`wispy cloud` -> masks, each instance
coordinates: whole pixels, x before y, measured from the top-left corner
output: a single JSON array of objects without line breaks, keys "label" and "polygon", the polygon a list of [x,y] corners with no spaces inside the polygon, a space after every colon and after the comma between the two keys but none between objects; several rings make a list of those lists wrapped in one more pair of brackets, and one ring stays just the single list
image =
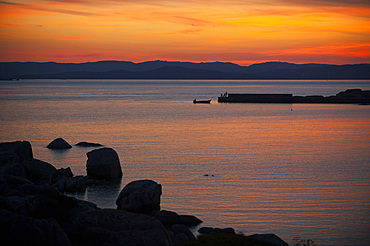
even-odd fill
[{"label": "wispy cloud", "polygon": [[98,53],[87,53],[83,54],[62,54],[64,55],[59,54],[54,56],[54,58],[60,59],[81,58],[99,58],[103,56],[102,54]]},{"label": "wispy cloud", "polygon": [[[342,60],[350,56],[368,62],[369,46],[363,45],[370,43],[370,18],[368,14],[370,9],[370,0],[356,0],[351,1],[343,0],[185,0],[20,0],[0,0],[0,59],[4,60],[4,53],[13,59],[24,59],[31,56],[62,60],[115,59],[162,59],[204,61],[217,60],[230,61],[267,60],[288,59],[293,62],[314,59],[319,60],[321,55],[331,59],[337,56]],[[354,46],[348,45],[350,39]],[[4,48],[5,41],[8,46]]]},{"label": "wispy cloud", "polygon": [[96,13],[92,13],[79,11],[74,10],[64,9],[49,7],[45,7],[38,5],[34,5],[22,3],[6,1],[0,1],[0,5],[1,4],[16,6],[27,9],[41,11],[53,12],[72,15],[86,16],[90,16],[97,15]]},{"label": "wispy cloud", "polygon": [[76,36],[56,37],[59,41],[60,40],[73,41],[84,40],[88,39],[92,36],[90,35],[82,35],[80,36]]},{"label": "wispy cloud", "polygon": [[203,19],[187,17],[188,16],[181,16],[177,15],[173,17],[176,19],[178,19],[185,23],[190,24],[194,26],[201,26],[210,24],[214,24],[214,22],[208,21]]},{"label": "wispy cloud", "polygon": [[331,6],[336,7],[343,6],[347,6],[356,7],[354,6],[370,7],[370,1],[366,0],[350,0],[352,1],[346,0],[334,0],[336,1],[330,0],[284,0],[283,3],[288,4],[293,4],[311,6]]}]

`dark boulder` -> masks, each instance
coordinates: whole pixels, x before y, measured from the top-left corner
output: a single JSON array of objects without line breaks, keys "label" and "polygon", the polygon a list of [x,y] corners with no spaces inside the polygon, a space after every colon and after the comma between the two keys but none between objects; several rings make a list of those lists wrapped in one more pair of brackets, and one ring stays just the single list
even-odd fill
[{"label": "dark boulder", "polygon": [[70,167],[66,167],[68,168],[63,168],[57,169],[58,174],[61,176],[69,177],[73,177],[73,175],[72,171]]},{"label": "dark boulder", "polygon": [[212,227],[201,227],[198,231],[198,233],[203,234],[208,234],[216,232],[214,231],[216,230]]},{"label": "dark boulder", "polygon": [[244,245],[267,246],[288,246],[288,244],[273,234],[258,234],[250,236],[246,236],[242,234],[238,234],[221,232],[212,233],[200,235],[196,239],[185,242],[181,245],[187,246],[194,245],[212,245],[216,246],[233,245]]},{"label": "dark boulder", "polygon": [[83,147],[99,147],[104,146],[98,143],[83,142],[85,141],[81,142],[80,142],[76,144],[76,146]]},{"label": "dark boulder", "polygon": [[218,232],[228,233],[235,234],[235,230],[233,228],[229,227],[227,228],[215,228],[215,231]]},{"label": "dark boulder", "polygon": [[[81,176],[69,177],[62,175],[51,165],[42,161],[27,157],[20,159],[21,154],[8,148],[2,148],[3,153],[7,152],[4,162],[0,163],[0,171],[5,170],[0,179],[0,233],[1,241],[13,245],[74,245],[79,246],[94,245],[154,246],[172,246],[173,243],[168,232],[160,221],[151,216],[114,209],[100,209],[95,204],[63,195],[59,190],[74,190],[79,186],[83,187],[89,179]],[[9,172],[11,165],[22,166],[25,174],[21,176],[15,176],[16,172]]]},{"label": "dark boulder", "polygon": [[208,234],[220,232],[223,233],[228,233],[235,234],[235,230],[232,228],[231,227],[227,228],[217,228],[207,227],[203,227],[198,230],[198,232],[201,234]]},{"label": "dark boulder", "polygon": [[189,227],[197,226],[199,224],[203,222],[203,221],[194,216],[190,215],[179,215],[180,219],[180,224],[183,224]]},{"label": "dark boulder", "polygon": [[287,243],[280,238],[274,234],[255,234],[253,235],[247,236],[248,239],[251,239],[256,242],[263,245],[276,246],[289,246]]},{"label": "dark boulder", "polygon": [[11,175],[11,176],[15,176],[26,177],[26,173],[23,164],[17,163],[2,163],[4,164],[0,164],[0,178]]},{"label": "dark boulder", "polygon": [[72,146],[62,138],[58,138],[54,140],[49,144],[48,143],[47,148],[52,149],[68,149],[72,148]]},{"label": "dark boulder", "polygon": [[24,162],[24,166],[26,171],[27,179],[28,179],[36,184],[47,184],[51,185],[54,182],[58,175],[57,170],[55,167],[48,163],[40,160],[34,159],[28,159],[30,160]]},{"label": "dark boulder", "polygon": [[157,213],[160,209],[160,197],[162,193],[162,189],[161,185],[151,180],[138,180],[130,183],[125,186],[120,193],[116,201],[119,210],[120,209],[138,213],[150,214],[153,215]]},{"label": "dark boulder", "polygon": [[162,222],[162,224],[168,227],[173,225],[176,224],[181,224],[188,227],[192,227],[202,223],[202,221],[194,216],[190,215],[178,215],[176,212],[164,210],[161,210],[154,216]]},{"label": "dark boulder", "polygon": [[113,245],[136,246],[140,245],[155,246],[171,246],[172,242],[167,232],[162,224],[158,220],[153,217],[142,214],[133,213],[122,210],[110,209],[100,209],[88,202],[79,201],[76,207],[68,211],[65,215],[64,219],[60,220],[60,224],[64,229],[69,237],[73,245]]},{"label": "dark boulder", "polygon": [[62,192],[85,192],[86,190],[87,184],[87,180],[85,177],[79,176],[73,177],[59,176],[59,177],[56,182],[51,186],[59,191]]},{"label": "dark boulder", "polygon": [[67,246],[71,245],[71,244],[67,236],[56,220],[54,218],[40,219],[32,217],[16,214],[12,212],[4,210],[0,210],[0,220],[1,242],[7,242],[11,245],[54,245]]},{"label": "dark boulder", "polygon": [[87,171],[87,176],[98,179],[106,179],[108,180],[122,178],[122,172],[120,162],[118,155],[114,149],[110,148],[102,148],[96,149],[91,151],[87,153],[88,160],[86,165]]},{"label": "dark boulder", "polygon": [[180,222],[180,217],[176,212],[164,210],[160,210],[155,216],[157,219],[161,221],[164,226],[171,226],[175,224],[179,224]]},{"label": "dark boulder", "polygon": [[0,178],[10,175],[15,176],[26,177],[26,172],[23,163],[28,161],[33,158],[32,150],[30,142],[25,141],[15,141],[17,142],[12,142],[0,143]]},{"label": "dark boulder", "polygon": [[25,160],[31,158],[33,158],[33,155],[31,146],[30,142],[26,141],[18,141],[14,142],[10,142],[0,143],[0,166],[1,164],[12,163],[21,163]]},{"label": "dark boulder", "polygon": [[45,185],[36,185],[28,180],[21,177],[8,176],[0,180],[0,209],[8,210],[15,213],[38,218],[47,218],[51,217],[56,218],[63,217],[63,213],[65,210],[75,206],[77,200],[73,198],[62,195],[60,192]]},{"label": "dark boulder", "polygon": [[187,240],[191,239],[195,239],[195,237],[193,233],[191,232],[187,226],[180,224],[175,224],[170,227],[170,231],[173,232],[174,235],[173,240],[174,245],[180,244],[181,243]]},{"label": "dark boulder", "polygon": [[101,209],[92,203],[65,196],[56,190],[44,185],[37,185],[21,177],[8,176],[0,180],[0,228],[2,241],[7,240],[15,245],[74,245],[78,246],[93,245],[104,245],[108,246],[112,245],[136,246],[140,245],[167,246],[171,246],[172,242],[167,231],[160,221],[150,216],[113,209]]}]

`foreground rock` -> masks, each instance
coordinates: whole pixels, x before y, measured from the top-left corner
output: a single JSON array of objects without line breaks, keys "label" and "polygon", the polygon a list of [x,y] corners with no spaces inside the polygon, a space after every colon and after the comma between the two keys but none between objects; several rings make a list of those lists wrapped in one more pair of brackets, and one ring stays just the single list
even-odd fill
[{"label": "foreground rock", "polygon": [[173,224],[169,229],[170,232],[172,236],[172,240],[175,246],[176,245],[186,241],[190,239],[195,239],[195,237],[193,233],[191,232],[187,226],[180,224]]},{"label": "foreground rock", "polygon": [[117,207],[119,209],[125,210],[133,212],[153,215],[160,211],[160,197],[162,193],[162,189],[161,185],[151,180],[138,180],[130,183],[125,186],[120,193],[116,201]]},{"label": "foreground rock", "polygon": [[33,158],[33,154],[32,149],[30,142],[26,141],[18,141],[14,142],[10,142],[0,143],[0,164],[11,163],[21,163],[26,159]]},{"label": "foreground rock", "polygon": [[169,227],[175,224],[180,224],[180,217],[176,212],[164,210],[161,210],[154,216],[161,221],[164,226]]},{"label": "foreground rock", "polygon": [[93,204],[65,196],[54,190],[46,186],[38,186],[24,178],[9,176],[4,179],[0,180],[0,220],[1,236],[16,245],[26,242],[30,245],[124,245],[173,245],[170,237],[161,222],[152,217],[141,214],[136,214],[121,210],[107,209],[99,209]]},{"label": "foreground rock", "polygon": [[61,168],[57,170],[58,174],[62,176],[69,177],[73,177],[73,175],[72,171],[70,167],[66,167],[68,168]]},{"label": "foreground rock", "polygon": [[231,227],[227,228],[219,228],[207,227],[203,227],[198,230],[198,232],[201,234],[209,234],[216,233],[220,232],[227,233],[235,234],[235,230],[232,228]]},{"label": "foreground rock", "polygon": [[[169,246],[173,245],[170,233],[165,228],[160,221],[153,217],[121,210],[97,208],[94,204],[63,195],[55,187],[70,177],[59,174],[58,170],[49,164],[32,158],[29,151],[23,147],[28,145],[15,142],[7,144],[0,144],[1,161],[0,166],[0,234],[2,242],[7,242],[13,245],[75,245],[79,246],[94,245],[155,246]],[[14,166],[24,168],[18,177],[16,170]],[[81,180],[85,177],[75,177]],[[53,183],[55,178],[57,182]]]},{"label": "foreground rock", "polygon": [[198,225],[198,224],[202,223],[202,220],[201,220],[196,217],[192,215],[179,215],[180,219],[180,224],[183,224],[189,227],[193,227]]},{"label": "foreground rock", "polygon": [[53,218],[44,219],[40,219],[32,217],[20,215],[6,210],[0,210],[0,223],[1,237],[3,242],[10,242],[14,245],[56,245],[67,246],[72,245],[67,236],[56,220]]},{"label": "foreground rock", "polygon": [[51,185],[56,180],[58,175],[57,170],[55,167],[48,163],[40,160],[34,159],[30,159],[28,160],[23,162],[26,171],[27,179],[31,181],[36,184],[42,185],[44,184]]},{"label": "foreground rock", "polygon": [[178,215],[176,212],[164,210],[162,210],[155,214],[155,217],[161,221],[164,226],[169,227],[175,224],[180,224],[184,225],[188,227],[193,227],[198,225],[203,222],[203,221],[194,216],[190,215]]},{"label": "foreground rock", "polygon": [[0,178],[3,178],[7,176],[13,176],[22,177],[37,185],[47,185],[61,192],[85,192],[87,185],[98,185],[102,183],[101,181],[81,176],[74,176],[70,168],[64,168],[57,170],[55,167],[48,163],[40,160],[34,159],[32,153],[32,149],[30,143],[25,141],[24,142],[16,141],[18,142],[4,143],[0,143]]},{"label": "foreground rock", "polygon": [[62,138],[58,138],[54,140],[48,145],[47,144],[47,148],[52,149],[61,149],[59,150],[65,149],[69,149],[73,147],[66,141]]},{"label": "foreground rock", "polygon": [[[190,239],[194,239],[195,237],[193,233],[192,233],[187,225],[183,224],[181,218],[184,215],[178,215],[176,212],[164,210],[160,210],[155,216],[158,220],[162,222],[162,224],[166,227],[169,232],[171,236],[171,238],[175,245],[179,244]],[[203,222],[194,216],[190,216],[195,220],[199,223]],[[194,224],[193,222],[192,225]]]},{"label": "foreground rock", "polygon": [[222,246],[226,245],[235,246],[287,246],[289,245],[274,234],[257,234],[249,236],[246,236],[242,234],[238,234],[219,232],[213,233],[199,236],[197,239],[189,240],[182,243],[181,246]]},{"label": "foreground rock", "polygon": [[77,205],[70,209],[65,214],[65,218],[60,221],[61,225],[65,230],[71,241],[75,245],[148,245],[146,246],[155,245],[172,245],[172,242],[167,232],[161,223],[152,217],[141,214],[137,214],[121,210],[109,209],[98,209],[94,204],[86,202],[78,201]]},{"label": "foreground rock", "polygon": [[98,179],[105,179],[109,180],[114,179],[118,179],[122,177],[122,172],[120,162],[118,155],[114,149],[110,148],[102,148],[96,149],[91,151],[87,153],[88,160],[86,165],[87,171],[87,176]]},{"label": "foreground rock", "polygon": [[87,185],[89,184],[89,180],[85,177],[81,176],[72,177],[60,176],[59,177],[54,184],[51,186],[61,192],[78,192],[82,193],[86,191]]},{"label": "foreground rock", "polygon": [[[274,234],[267,234],[247,236],[234,234],[229,228],[224,229],[210,228],[217,233],[212,233],[205,239],[197,240],[188,227],[199,224],[201,220],[194,216],[180,215],[171,211],[159,211],[160,205],[161,185],[151,180],[141,180],[132,182],[125,186],[117,200],[118,209],[100,209],[95,204],[63,195],[60,191],[85,189],[87,184],[95,181],[82,176],[74,177],[70,168],[57,170],[50,164],[33,158],[31,146],[28,142],[0,143],[0,235],[2,242],[9,242],[13,245],[72,245],[81,246],[94,245],[143,246],[202,245],[259,245],[286,246],[287,244]],[[233,244],[234,240],[239,244]]]},{"label": "foreground rock", "polygon": [[274,234],[255,234],[247,237],[247,238],[251,239],[256,242],[260,243],[263,245],[282,246],[289,246],[287,243],[280,238]]},{"label": "foreground rock", "polygon": [[10,175],[18,176],[22,177],[26,177],[26,173],[25,168],[23,165],[23,161],[33,158],[31,146],[29,142],[25,141],[21,142],[20,140],[16,142],[6,143],[0,143],[0,178]]}]

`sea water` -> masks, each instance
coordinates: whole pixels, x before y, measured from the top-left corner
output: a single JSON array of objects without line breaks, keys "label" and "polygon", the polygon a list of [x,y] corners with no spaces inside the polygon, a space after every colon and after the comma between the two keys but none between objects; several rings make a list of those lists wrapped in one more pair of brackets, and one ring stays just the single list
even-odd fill
[{"label": "sea water", "polygon": [[[69,194],[95,203],[101,208],[115,208],[115,200],[123,186],[134,180],[151,179],[163,185],[161,208],[196,216],[204,221],[200,226],[230,227],[247,235],[257,233],[275,233],[290,244],[294,238],[315,240],[316,245],[367,245],[370,240],[370,106],[364,105],[304,104],[229,104],[217,103],[217,97],[222,93],[291,93],[295,95],[333,95],[348,88],[370,89],[370,81],[324,81],[229,80],[21,80],[17,81],[0,81],[0,141],[28,140],[32,144],[34,157],[48,162],[59,168],[71,167],[74,175],[86,175],[86,153],[95,148],[76,147],[63,151],[48,150],[45,146],[55,138],[62,137],[72,145],[81,141],[96,142],[116,150],[120,158],[123,174],[122,183],[88,188],[85,194]],[[193,99],[213,99],[211,104],[192,104]]]}]

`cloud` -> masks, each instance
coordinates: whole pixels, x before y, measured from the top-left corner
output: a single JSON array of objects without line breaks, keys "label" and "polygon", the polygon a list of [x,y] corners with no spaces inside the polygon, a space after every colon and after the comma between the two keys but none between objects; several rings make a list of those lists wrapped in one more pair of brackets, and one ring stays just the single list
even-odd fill
[{"label": "cloud", "polygon": [[188,24],[190,23],[191,25],[196,26],[200,26],[204,25],[213,24],[213,22],[208,21],[196,18],[192,18],[183,16],[174,16],[174,18],[179,19],[186,22]]},{"label": "cloud", "polygon": [[292,4],[302,5],[315,6],[337,6],[335,7],[342,6],[347,6],[356,7],[360,6],[365,7],[370,7],[370,1],[368,0],[350,0],[352,1],[344,0],[334,0],[336,1],[330,0],[285,0],[287,1],[283,1],[283,3]]},{"label": "cloud", "polygon": [[50,8],[45,7],[41,7],[35,4],[35,5],[7,1],[0,1],[0,5],[1,4],[16,6],[21,7],[26,9],[42,11],[53,12],[65,14],[74,15],[85,16],[89,16],[96,15],[95,13],[91,13],[79,11],[64,9],[54,8],[50,7]]},{"label": "cloud", "polygon": [[72,41],[85,40],[89,38],[91,36],[85,35],[81,35],[83,36],[66,37],[57,37],[57,39],[62,40],[68,41]]}]

